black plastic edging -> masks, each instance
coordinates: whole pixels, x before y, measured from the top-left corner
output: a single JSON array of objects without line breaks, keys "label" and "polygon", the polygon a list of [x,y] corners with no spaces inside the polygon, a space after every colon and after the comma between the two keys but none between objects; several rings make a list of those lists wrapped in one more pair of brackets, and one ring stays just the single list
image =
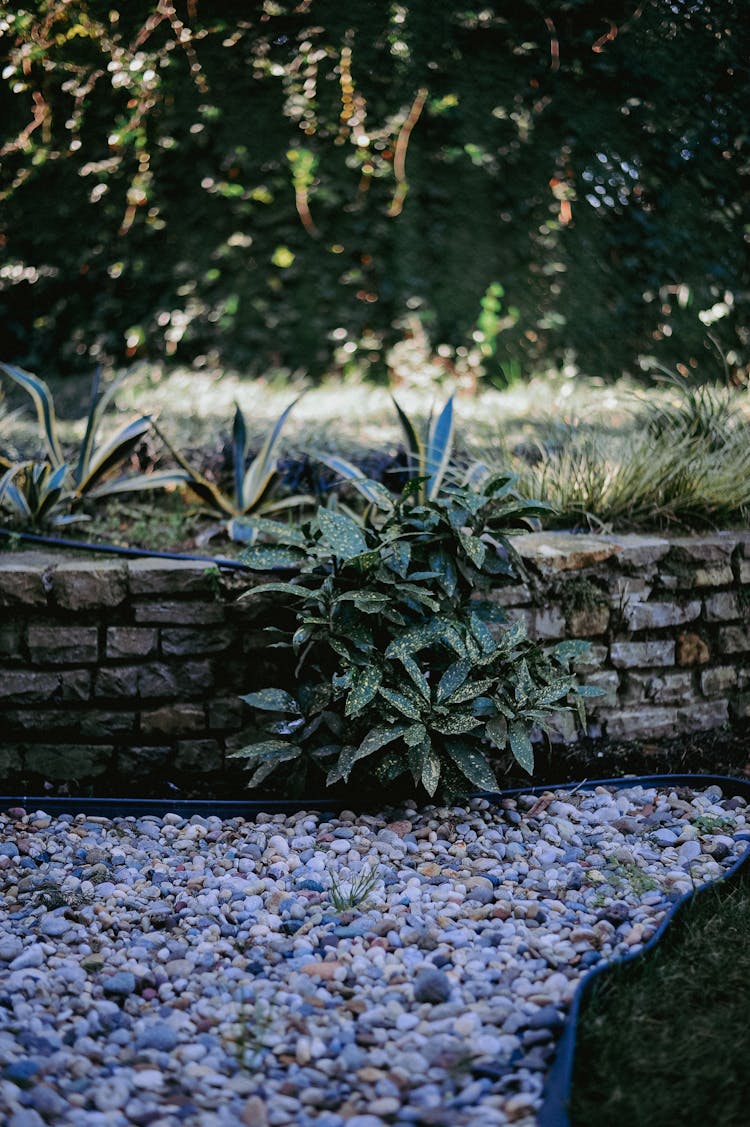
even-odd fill
[{"label": "black plastic edging", "polygon": [[[15,539],[44,546],[77,550],[103,554],[111,554],[131,558],[153,558],[173,561],[203,563],[225,569],[259,573],[240,561],[226,558],[142,549],[111,544],[94,543],[58,537],[16,531],[0,528],[0,538]],[[281,572],[288,573],[293,568],[285,567],[271,567],[262,569],[268,573]]]},{"label": "black plastic edging", "polygon": [[[284,800],[247,800],[84,798],[0,795],[0,812],[15,808],[55,814],[75,813],[97,817],[125,817],[160,816],[166,813],[251,819],[261,813],[296,813],[304,811],[338,812],[370,806],[360,800],[337,800],[317,798],[296,801]],[[570,1127],[568,1111],[570,1101],[579,1016],[584,1001],[599,977],[646,955],[654,949],[675,917],[694,897],[709,888],[734,878],[750,857],[749,848],[719,877],[681,896],[667,912],[654,933],[638,952],[624,955],[592,968],[580,981],[574,994],[544,1087],[544,1101],[537,1118],[537,1127]],[[475,792],[470,798],[482,798],[496,803],[523,794],[541,795],[553,791],[592,790],[600,786],[621,790],[641,786],[648,788],[685,787],[702,790],[714,785],[720,787],[725,796],[741,796],[750,803],[750,782],[726,775],[671,775],[631,776],[514,788],[497,792]]]}]

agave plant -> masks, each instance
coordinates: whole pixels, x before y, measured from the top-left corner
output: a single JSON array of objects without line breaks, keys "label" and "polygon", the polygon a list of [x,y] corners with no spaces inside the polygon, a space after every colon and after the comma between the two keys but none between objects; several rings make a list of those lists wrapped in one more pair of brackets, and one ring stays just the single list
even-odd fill
[{"label": "agave plant", "polygon": [[[425,437],[420,436],[418,429],[393,397],[393,402],[405,437],[407,456],[407,480],[412,486],[410,494],[420,504],[435,500],[443,487],[453,448],[454,425],[453,400],[452,395],[437,416],[431,416]],[[350,483],[373,505],[381,509],[390,510],[393,506],[393,497],[386,487],[370,479],[357,467],[338,455],[318,454],[319,460],[333,470],[343,479]]]},{"label": "agave plant", "polygon": [[70,495],[65,488],[69,467],[64,463],[54,468],[49,461],[12,463],[0,479],[0,512],[8,511],[17,524],[38,528],[48,525],[60,526],[88,518],[70,513]]},{"label": "agave plant", "polygon": [[281,414],[265,438],[260,450],[248,465],[249,439],[247,424],[241,408],[236,404],[232,432],[233,492],[229,495],[199,472],[169,441],[156,426],[155,428],[183,472],[183,480],[210,511],[225,518],[224,523],[214,530],[224,527],[233,540],[250,543],[255,542],[259,531],[257,525],[245,519],[309,503],[312,499],[304,495],[295,495],[274,500],[268,498],[278,470],[278,458],[283,428],[297,400],[296,398]]},{"label": "agave plant", "polygon": [[[143,415],[122,427],[108,442],[96,443],[103,416],[117,389],[130,372],[123,373],[105,389],[101,391],[101,368],[97,368],[93,378],[90,403],[84,437],[75,463],[72,467],[67,495],[69,503],[74,507],[85,498],[94,499],[116,494],[158,488],[185,482],[185,473],[172,470],[112,477],[113,473],[123,465],[152,427],[152,415]],[[46,460],[55,472],[64,467],[68,470],[59,439],[55,406],[52,394],[44,380],[13,365],[0,362],[0,370],[27,392],[34,403],[46,450]]]}]

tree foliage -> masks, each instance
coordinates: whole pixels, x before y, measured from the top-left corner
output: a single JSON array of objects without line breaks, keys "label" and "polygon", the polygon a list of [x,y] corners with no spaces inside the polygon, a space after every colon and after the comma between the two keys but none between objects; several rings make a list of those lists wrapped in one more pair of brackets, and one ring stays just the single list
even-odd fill
[{"label": "tree foliage", "polygon": [[2,48],[0,198],[2,354],[32,367],[92,358],[159,355],[259,369],[274,363],[320,371],[333,363],[383,369],[388,348],[406,333],[424,332],[449,366],[473,367],[495,378],[572,357],[591,374],[615,375],[645,354],[693,368],[704,358],[707,333],[714,334],[733,366],[747,364],[748,233],[750,224],[747,110],[750,27],[741,0],[571,0],[468,3],[267,0],[250,5],[189,0],[130,0],[118,9],[86,0],[28,0],[0,17]]}]

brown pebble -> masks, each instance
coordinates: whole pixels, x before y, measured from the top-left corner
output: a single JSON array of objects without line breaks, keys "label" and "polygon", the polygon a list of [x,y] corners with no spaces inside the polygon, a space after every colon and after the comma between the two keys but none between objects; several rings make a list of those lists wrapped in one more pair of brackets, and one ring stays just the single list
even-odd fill
[{"label": "brown pebble", "polygon": [[250,1096],[245,1103],[240,1114],[240,1121],[247,1127],[267,1127],[268,1123],[268,1118],[266,1104],[259,1096]]},{"label": "brown pebble", "polygon": [[318,962],[305,964],[299,968],[300,972],[313,976],[321,977],[326,980],[331,980],[334,976],[337,970],[345,964],[333,960],[328,962]]},{"label": "brown pebble", "polygon": [[393,832],[402,837],[411,831],[412,827],[412,822],[405,820],[399,820],[387,824],[385,828]]}]

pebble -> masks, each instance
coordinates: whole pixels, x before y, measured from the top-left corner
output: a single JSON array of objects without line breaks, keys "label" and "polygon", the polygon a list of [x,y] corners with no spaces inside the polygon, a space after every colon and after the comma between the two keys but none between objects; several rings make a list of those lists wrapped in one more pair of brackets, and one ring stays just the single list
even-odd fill
[{"label": "pebble", "polygon": [[[636,950],[652,935],[674,895],[719,876],[749,847],[748,807],[713,790],[693,794],[635,785],[559,794],[529,819],[536,795],[503,799],[499,806],[477,798],[458,808],[404,805],[397,814],[260,814],[255,821],[170,815],[115,819],[0,811],[0,992],[13,1008],[0,1025],[0,1100],[8,1127],[42,1127],[56,1122],[89,1127],[234,1127],[381,1127],[385,1123],[462,1127],[533,1123],[540,1109],[544,1079],[576,985],[588,969]],[[378,875],[365,903],[337,913],[330,901],[331,877],[348,889],[367,871]],[[721,833],[696,832],[696,814],[720,820]],[[478,1060],[470,1077],[460,1067],[468,1049]],[[68,906],[50,909],[43,895],[58,892]]]}]

